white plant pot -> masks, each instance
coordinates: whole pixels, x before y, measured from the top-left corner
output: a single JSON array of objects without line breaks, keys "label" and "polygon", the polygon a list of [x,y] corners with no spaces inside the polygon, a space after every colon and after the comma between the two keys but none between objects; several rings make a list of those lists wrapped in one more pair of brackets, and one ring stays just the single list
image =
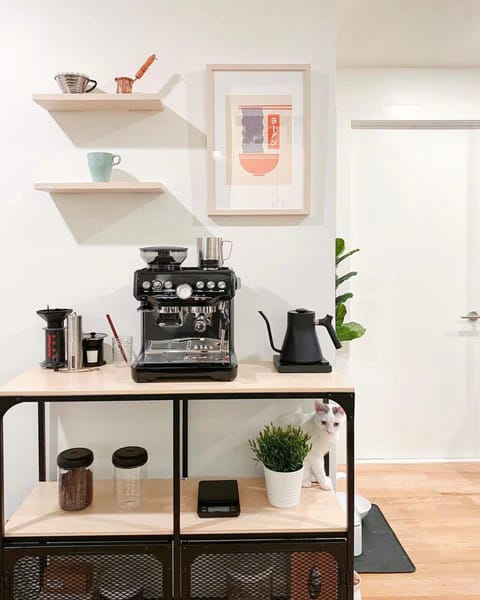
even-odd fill
[{"label": "white plant pot", "polygon": [[273,471],[269,469],[264,464],[264,473],[268,500],[272,506],[279,508],[293,508],[299,505],[304,470],[303,466],[299,471],[285,473]]}]

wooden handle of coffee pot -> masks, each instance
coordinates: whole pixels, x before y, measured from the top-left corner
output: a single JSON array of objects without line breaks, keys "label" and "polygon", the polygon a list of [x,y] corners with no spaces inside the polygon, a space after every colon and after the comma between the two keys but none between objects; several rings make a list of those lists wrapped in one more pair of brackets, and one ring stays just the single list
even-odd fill
[{"label": "wooden handle of coffee pot", "polygon": [[135,76],[135,79],[140,79],[145,73],[148,69],[153,63],[156,59],[156,55],[152,54],[145,62],[140,68],[137,72]]}]

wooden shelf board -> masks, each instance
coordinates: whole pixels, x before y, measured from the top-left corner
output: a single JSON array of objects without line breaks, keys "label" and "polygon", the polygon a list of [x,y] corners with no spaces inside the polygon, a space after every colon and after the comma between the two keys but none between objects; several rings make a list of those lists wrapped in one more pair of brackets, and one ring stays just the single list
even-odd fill
[{"label": "wooden shelf board", "polygon": [[96,371],[77,373],[57,373],[52,370],[34,366],[0,387],[0,396],[31,397],[51,397],[74,398],[78,396],[95,396],[144,395],[146,401],[151,396],[163,396],[168,400],[173,395],[188,393],[193,394],[211,394],[212,399],[217,398],[222,399],[222,394],[235,393],[248,393],[255,399],[255,393],[326,393],[331,392],[347,393],[355,391],[339,373],[317,374],[310,373],[304,374],[277,373],[271,361],[252,363],[240,363],[237,378],[231,382],[226,382],[207,380],[167,380],[151,383],[137,383],[132,380],[130,368],[119,368],[109,364]]},{"label": "wooden shelf board", "polygon": [[268,504],[264,480],[259,478],[238,479],[241,510],[239,517],[231,518],[199,518],[197,514],[197,501],[198,479],[190,479],[182,482],[182,499],[181,534],[188,535],[244,534],[251,533],[294,533],[346,531],[346,515],[333,492],[321,490],[318,486],[302,489],[299,507],[292,509],[278,509]]},{"label": "wooden shelf board", "polygon": [[5,526],[5,537],[67,536],[138,535],[171,535],[173,531],[173,523],[172,484],[171,480],[150,480],[145,483],[145,502],[139,510],[131,511],[123,511],[117,508],[113,494],[113,481],[94,481],[94,502],[86,510],[75,512],[66,512],[57,507],[57,482],[42,482],[37,484]]},{"label": "wooden shelf board", "polygon": [[157,182],[130,182],[92,182],[70,183],[35,183],[35,190],[51,193],[75,194],[92,193],[163,193],[164,190],[161,184]]},{"label": "wooden shelf board", "polygon": [[[113,482],[100,480],[94,482],[94,503],[84,511],[66,512],[57,507],[57,482],[39,482],[5,525],[5,537],[105,536],[156,535],[172,535],[173,529],[172,480],[150,480],[145,483],[146,499],[140,510],[122,511],[116,506],[113,494]],[[318,486],[302,490],[300,505],[294,509],[276,509],[268,503],[264,480],[260,478],[238,478],[241,512],[240,517],[200,519],[197,514],[197,501],[198,479],[191,479],[181,482],[182,490],[181,531],[182,535],[205,535],[259,533],[292,533],[346,531],[346,516],[334,493],[321,490]]]},{"label": "wooden shelf board", "polygon": [[31,99],[43,108],[50,112],[58,111],[163,111],[163,105],[159,94],[143,94],[139,93],[127,94],[86,93],[82,94],[34,94]]}]

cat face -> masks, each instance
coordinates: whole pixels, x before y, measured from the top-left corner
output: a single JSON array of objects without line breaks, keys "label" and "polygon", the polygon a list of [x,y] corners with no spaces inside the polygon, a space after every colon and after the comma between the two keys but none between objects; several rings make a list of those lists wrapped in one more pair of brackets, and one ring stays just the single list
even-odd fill
[{"label": "cat face", "polygon": [[338,431],[345,418],[345,413],[342,407],[330,404],[326,404],[320,401],[315,401],[315,411],[314,422],[319,429],[329,435],[331,435]]}]

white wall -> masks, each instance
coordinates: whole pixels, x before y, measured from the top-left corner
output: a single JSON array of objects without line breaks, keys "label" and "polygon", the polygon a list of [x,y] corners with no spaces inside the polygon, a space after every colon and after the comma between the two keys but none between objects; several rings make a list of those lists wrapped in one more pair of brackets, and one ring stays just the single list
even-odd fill
[{"label": "white wall", "polygon": [[[255,310],[262,308],[270,316],[278,343],[284,328],[286,310],[299,305],[312,307],[322,315],[332,310],[335,179],[335,138],[334,93],[335,64],[333,0],[303,0],[295,5],[285,0],[247,1],[237,4],[216,0],[64,1],[9,0],[3,3],[0,66],[6,78],[1,100],[0,123],[2,138],[0,225],[2,301],[0,336],[2,381],[43,358],[42,322],[34,311],[47,305],[72,307],[82,314],[87,330],[107,331],[104,314],[110,311],[121,332],[139,334],[139,320],[131,291],[133,270],[142,266],[137,250],[140,245],[173,243],[193,246],[196,236],[210,234],[234,240],[231,264],[244,281],[236,302],[236,336],[239,359],[270,358],[265,329]],[[312,63],[312,215],[307,218],[208,218],[206,211],[206,69],[207,63]],[[107,475],[110,450],[125,443],[144,443],[151,451],[153,473],[170,472],[170,406],[143,407],[138,404],[120,409],[111,405],[55,407],[50,418],[60,429],[52,433],[53,446],[84,444],[95,449],[102,475]],[[161,114],[49,114],[31,102],[31,93],[56,92],[54,73],[64,70],[79,70],[98,80],[100,90],[114,91],[113,76],[133,74],[152,51],[160,58],[135,88],[137,92],[161,92],[166,108]],[[274,415],[274,405],[252,402],[248,405],[197,404],[192,410],[192,470],[228,473],[252,471],[245,440]],[[116,198],[90,196],[53,198],[32,190],[34,181],[64,181],[89,180],[85,154],[92,149],[121,153],[123,162],[115,178],[163,181],[168,193],[156,198],[135,195]],[[8,511],[22,498],[36,475],[34,410],[23,407],[8,415]],[[189,263],[196,262],[192,250]]]},{"label": "white wall", "polygon": [[423,68],[468,67],[478,67],[480,63],[480,49],[478,43],[478,21],[480,17],[480,4],[475,0],[337,0],[337,65],[344,67],[419,67]]},{"label": "white wall", "polygon": [[[365,338],[352,342],[351,347],[341,353],[340,362],[357,386],[357,458],[374,459],[479,458],[480,414],[478,407],[478,329],[460,319],[460,315],[478,306],[477,272],[479,251],[472,252],[472,244],[476,244],[478,193],[478,132],[445,131],[425,132],[352,131],[351,120],[400,121],[405,120],[476,121],[480,119],[480,71],[476,69],[340,69],[337,74],[338,122],[338,169],[337,232],[346,238],[350,247],[363,244],[363,251],[352,259],[350,265],[361,272],[351,286],[356,295],[351,304],[351,318],[362,320],[368,314],[371,318]],[[354,197],[367,189],[366,180],[373,195],[360,207]],[[420,326],[414,331],[403,317],[409,310]],[[391,190],[391,183],[400,173],[409,178],[398,182],[398,189]],[[403,311],[392,313],[391,306],[403,297]],[[423,238],[419,248],[416,244],[419,227],[423,227]],[[377,405],[380,390],[388,390]],[[441,353],[448,348],[455,351],[451,356]],[[430,215],[424,227],[422,219],[423,214]],[[395,216],[403,201],[404,211]],[[417,203],[417,207],[408,206],[408,200]],[[390,360],[392,370],[383,369]],[[448,381],[451,388],[439,385]],[[438,339],[438,346],[428,346]],[[374,246],[380,238],[384,243]]]}]

